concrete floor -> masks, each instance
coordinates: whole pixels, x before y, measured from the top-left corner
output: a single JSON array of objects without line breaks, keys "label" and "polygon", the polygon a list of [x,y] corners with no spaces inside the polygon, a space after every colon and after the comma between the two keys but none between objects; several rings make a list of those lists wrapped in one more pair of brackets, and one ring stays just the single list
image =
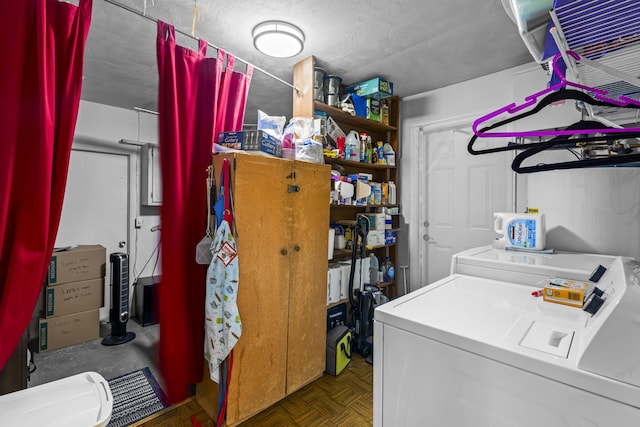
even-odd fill
[{"label": "concrete floor", "polygon": [[145,367],[149,368],[162,387],[163,381],[159,373],[158,355],[159,325],[151,325],[143,327],[133,319],[127,322],[127,330],[136,333],[135,339],[127,343],[114,346],[105,346],[101,344],[102,338],[110,335],[111,329],[110,324],[101,324],[100,331],[101,338],[99,339],[59,349],[34,354],[34,361],[37,368],[31,375],[28,387],[32,387],[72,375],[88,371],[95,371],[108,380],[116,377]]}]

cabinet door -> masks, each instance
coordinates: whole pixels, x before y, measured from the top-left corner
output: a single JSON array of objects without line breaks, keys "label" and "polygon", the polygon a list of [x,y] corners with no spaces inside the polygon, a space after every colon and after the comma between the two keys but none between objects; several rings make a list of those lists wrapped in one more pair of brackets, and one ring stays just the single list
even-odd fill
[{"label": "cabinet door", "polygon": [[242,335],[234,351],[234,361],[231,384],[229,390],[227,424],[232,425],[249,417],[283,398],[286,390],[286,360],[289,280],[289,221],[292,215],[292,209],[287,198],[285,177],[291,174],[294,163],[263,157],[239,154],[235,157],[234,189],[235,224],[238,232],[239,268],[240,273],[238,303],[243,326]]},{"label": "cabinet door", "polygon": [[291,261],[289,299],[289,322],[287,366],[287,395],[322,375],[325,369],[326,347],[326,280],[327,274],[330,174],[330,166],[295,161],[295,185],[300,191],[289,193],[290,204],[293,208],[291,227]]}]

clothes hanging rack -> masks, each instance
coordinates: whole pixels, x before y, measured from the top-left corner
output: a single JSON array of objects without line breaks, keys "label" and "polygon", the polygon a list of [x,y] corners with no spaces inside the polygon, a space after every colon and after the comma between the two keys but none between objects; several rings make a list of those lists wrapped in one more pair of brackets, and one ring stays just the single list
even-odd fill
[{"label": "clothes hanging rack", "polygon": [[[637,98],[640,94],[640,64],[637,60],[640,49],[640,3],[636,0],[574,0],[560,5],[550,11],[550,16],[554,26],[550,32],[560,53],[570,50],[578,53],[582,59],[577,64],[570,58],[564,57],[565,62],[577,81],[595,88],[604,89],[614,96],[621,95]],[[589,115],[597,116],[620,120],[630,119],[622,110],[608,107],[588,111]]]},{"label": "clothes hanging rack", "polygon": [[[152,17],[143,12],[126,5],[113,0],[104,0],[105,2],[121,8],[127,11],[135,14],[153,22],[157,23],[158,19]],[[290,83],[247,61],[235,55],[233,55],[237,60],[249,65],[253,65],[254,69],[290,87],[298,93],[299,93],[299,88]],[[201,39],[192,35],[175,28],[175,32],[198,41]],[[212,44],[207,42],[208,46],[217,50],[220,50],[221,48]],[[148,110],[144,111],[154,114],[157,114],[157,112]]]}]

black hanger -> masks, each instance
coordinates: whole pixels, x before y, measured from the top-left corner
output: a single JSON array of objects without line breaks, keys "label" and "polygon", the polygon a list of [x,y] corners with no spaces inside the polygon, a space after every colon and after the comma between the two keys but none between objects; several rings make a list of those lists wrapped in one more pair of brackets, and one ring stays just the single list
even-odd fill
[{"label": "black hanger", "polygon": [[[493,129],[533,115],[537,113],[547,106],[557,101],[571,99],[584,102],[594,106],[618,107],[618,105],[595,99],[583,92],[576,90],[563,88],[546,96],[532,109],[526,112],[508,118],[481,129],[481,132]],[[470,140],[467,148],[469,153],[475,155],[499,152],[513,150],[519,150],[537,146],[540,142],[519,144],[511,144],[506,146],[479,150],[474,149],[473,145],[479,136],[474,134]],[[615,131],[619,138],[637,136],[638,132],[625,132]],[[592,127],[603,127],[602,123],[594,121],[587,121]],[[640,106],[634,104],[630,104],[625,108],[640,108]],[[580,129],[589,129],[587,126]],[[565,129],[569,130],[570,126]]]},{"label": "black hanger", "polygon": [[[534,146],[516,155],[512,163],[512,170],[518,173],[529,173],[553,170],[559,170],[574,169],[598,166],[605,166],[640,161],[640,152],[620,153],[610,156],[598,158],[582,159],[578,159],[570,161],[540,164],[522,167],[523,161],[547,149],[562,149],[575,148],[578,143],[585,142],[608,141],[621,138],[622,134],[618,133],[614,135],[586,136],[572,137],[568,135],[560,135],[550,140],[534,144]],[[567,130],[572,130],[591,129],[596,122],[590,121],[581,121],[567,127]],[[629,137],[635,137],[640,136],[640,132],[630,132],[623,134]]]}]

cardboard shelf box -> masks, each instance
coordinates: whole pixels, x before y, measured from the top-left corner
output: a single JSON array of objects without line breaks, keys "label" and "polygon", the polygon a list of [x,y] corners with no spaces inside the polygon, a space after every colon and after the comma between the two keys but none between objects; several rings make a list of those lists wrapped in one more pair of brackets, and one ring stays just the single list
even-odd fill
[{"label": "cardboard shelf box", "polygon": [[47,277],[47,285],[52,286],[72,282],[101,278],[105,277],[106,267],[106,249],[100,245],[81,245],[68,249],[58,250],[54,250],[50,262]]},{"label": "cardboard shelf box", "polygon": [[66,315],[50,318],[40,318],[39,323],[39,351],[43,352],[81,343],[99,338],[100,327],[99,322],[99,310],[93,310]]},{"label": "cardboard shelf box", "polygon": [[48,318],[76,313],[98,309],[103,306],[104,286],[104,278],[67,283],[53,286],[47,286],[45,290],[45,305],[44,316]]}]

